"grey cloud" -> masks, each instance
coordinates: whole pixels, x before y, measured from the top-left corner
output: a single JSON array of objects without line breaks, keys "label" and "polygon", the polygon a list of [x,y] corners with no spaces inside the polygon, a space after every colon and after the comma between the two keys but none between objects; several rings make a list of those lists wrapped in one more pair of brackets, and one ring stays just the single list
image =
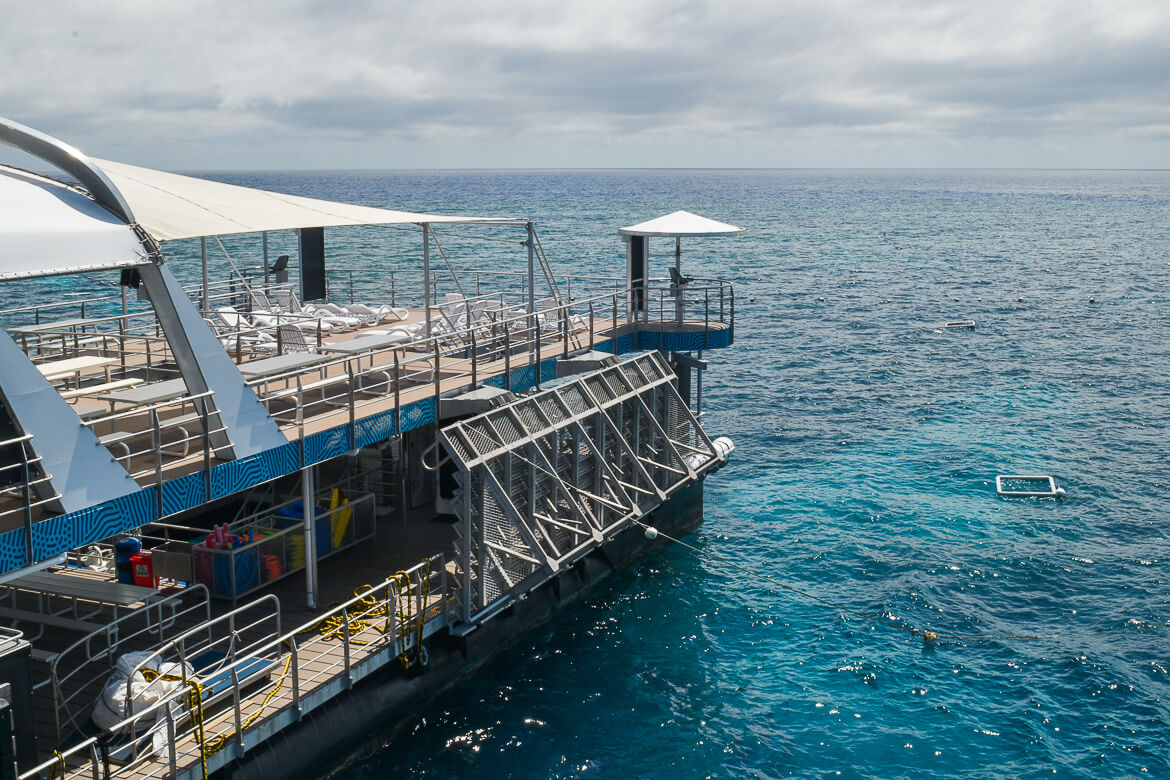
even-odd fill
[{"label": "grey cloud", "polygon": [[[652,160],[702,161],[704,149],[741,150],[745,159],[782,166],[787,160],[763,155],[784,140],[801,146],[801,157],[820,148],[827,158],[880,139],[914,147],[929,138],[941,148],[978,139],[1019,139],[1022,149],[1051,134],[1084,139],[1085,146],[1124,138],[1155,142],[1170,124],[1170,50],[1164,45],[1170,13],[1159,0],[1133,0],[1098,9],[1051,2],[871,2],[859,0],[769,2],[765,0],[584,2],[487,4],[456,0],[439,4],[341,3],[301,0],[276,15],[261,5],[214,3],[196,10],[179,5],[142,6],[111,0],[99,8],[77,2],[65,10],[20,5],[10,11],[10,28],[24,31],[0,45],[0,103],[7,114],[85,146],[134,152],[133,137],[208,149],[292,150],[286,165],[298,165],[306,151],[328,160],[332,144],[366,145],[374,164],[394,164],[385,141],[409,145],[408,165],[429,148],[442,161],[446,151],[474,141],[486,167],[520,145],[556,147],[561,165],[584,164],[606,147],[653,151]],[[217,167],[211,158],[186,161],[196,167]]]}]

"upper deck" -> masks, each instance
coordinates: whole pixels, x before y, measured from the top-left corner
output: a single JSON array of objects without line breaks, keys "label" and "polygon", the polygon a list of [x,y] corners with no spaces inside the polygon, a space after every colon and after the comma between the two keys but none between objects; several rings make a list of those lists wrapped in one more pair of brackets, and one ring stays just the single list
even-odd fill
[{"label": "upper deck", "polygon": [[0,493],[0,574],[156,520],[163,519],[440,419],[443,400],[482,385],[523,393],[556,376],[556,360],[591,350],[614,353],[653,348],[679,352],[729,346],[733,335],[734,293],[729,283],[700,281],[676,291],[664,280],[652,280],[644,291],[646,305],[639,311],[622,279],[563,277],[540,296],[529,296],[526,276],[475,270],[429,280],[431,305],[395,306],[419,301],[406,281],[382,274],[380,295],[372,271],[333,271],[330,290],[340,307],[355,304],[359,296],[383,310],[383,317],[296,311],[295,284],[242,278],[186,289],[191,307],[203,306],[198,327],[207,328],[282,437],[277,444],[241,458],[224,447],[214,391],[192,392],[154,306],[127,298],[65,292],[60,299],[0,312],[10,336],[82,427],[133,480],[136,489],[115,499],[64,513],[50,473],[40,468],[36,436],[27,434],[0,441],[6,485]]}]

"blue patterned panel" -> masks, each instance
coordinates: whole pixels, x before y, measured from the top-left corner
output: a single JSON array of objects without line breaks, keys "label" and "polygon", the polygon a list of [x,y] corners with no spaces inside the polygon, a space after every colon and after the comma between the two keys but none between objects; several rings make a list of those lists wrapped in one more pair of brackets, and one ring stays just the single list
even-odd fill
[{"label": "blue patterned panel", "polygon": [[308,437],[304,440],[304,459],[306,465],[315,464],[342,455],[350,450],[350,426],[346,424]]},{"label": "blue patterned panel", "polygon": [[535,386],[536,382],[536,374],[534,366],[526,366],[512,371],[512,390],[515,392],[520,392]]},{"label": "blue patterned panel", "polygon": [[211,499],[218,498],[244,490],[273,478],[295,471],[300,467],[297,443],[290,443],[257,454],[218,465],[211,469]]},{"label": "blue patterned panel", "polygon": [[112,536],[125,530],[147,524],[155,519],[156,488],[149,487],[132,494],[76,512],[47,519],[33,525],[32,543],[34,560],[43,560],[53,556]]},{"label": "blue patterned panel", "polygon": [[25,557],[25,532],[23,528],[17,528],[4,533],[0,537],[0,573],[11,571],[26,564]]},{"label": "blue patterned panel", "polygon": [[162,515],[167,516],[199,506],[207,501],[204,476],[203,472],[197,472],[178,477],[162,484]]},{"label": "blue patterned panel", "polygon": [[395,414],[393,409],[355,421],[354,442],[356,447],[363,447],[383,441],[393,436],[397,432]]},{"label": "blue patterned panel", "polygon": [[540,365],[541,375],[541,383],[550,381],[556,378],[557,370],[556,371],[557,359],[551,359],[542,362]]},{"label": "blue patterned panel", "polygon": [[436,418],[434,397],[430,397],[405,405],[402,410],[401,433],[419,428],[434,422]]},{"label": "blue patterned panel", "polygon": [[683,332],[660,332],[651,330],[639,331],[638,336],[638,342],[639,348],[644,350],[655,349],[666,351],[683,352],[730,347],[730,328],[711,330],[705,333],[701,331]]},{"label": "blue patterned panel", "polygon": [[637,333],[627,333],[615,339],[611,343],[613,348],[606,350],[615,354],[622,354],[638,350]]}]

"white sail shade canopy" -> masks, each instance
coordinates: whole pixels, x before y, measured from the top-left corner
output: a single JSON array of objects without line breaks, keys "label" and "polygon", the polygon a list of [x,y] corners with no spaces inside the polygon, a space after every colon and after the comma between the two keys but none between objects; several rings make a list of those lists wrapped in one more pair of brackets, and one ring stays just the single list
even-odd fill
[{"label": "white sail shade canopy", "polygon": [[659,237],[683,237],[687,236],[698,237],[731,234],[743,232],[744,228],[739,227],[700,216],[684,210],[681,210],[659,217],[631,226],[618,229],[621,235],[630,236]]},{"label": "white sail shade canopy", "polygon": [[285,194],[217,182],[94,158],[90,158],[111,180],[128,203],[138,224],[159,241],[303,228],[361,225],[471,223],[512,223],[520,220],[423,214],[354,205]]},{"label": "white sail shade canopy", "polygon": [[52,180],[0,165],[0,281],[135,266],[149,261],[148,255],[132,229],[96,202],[78,191]]}]

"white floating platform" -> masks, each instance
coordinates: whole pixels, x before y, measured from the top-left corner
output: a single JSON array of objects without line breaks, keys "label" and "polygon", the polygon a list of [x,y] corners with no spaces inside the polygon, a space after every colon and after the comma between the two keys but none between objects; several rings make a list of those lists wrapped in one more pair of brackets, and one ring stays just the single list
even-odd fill
[{"label": "white floating platform", "polygon": [[998,495],[1008,497],[1058,497],[1058,489],[1052,476],[1048,475],[997,475],[996,480],[996,487]]},{"label": "white floating platform", "polygon": [[944,323],[943,327],[947,329],[974,329],[977,323],[973,320],[962,320],[960,321],[952,321]]}]

